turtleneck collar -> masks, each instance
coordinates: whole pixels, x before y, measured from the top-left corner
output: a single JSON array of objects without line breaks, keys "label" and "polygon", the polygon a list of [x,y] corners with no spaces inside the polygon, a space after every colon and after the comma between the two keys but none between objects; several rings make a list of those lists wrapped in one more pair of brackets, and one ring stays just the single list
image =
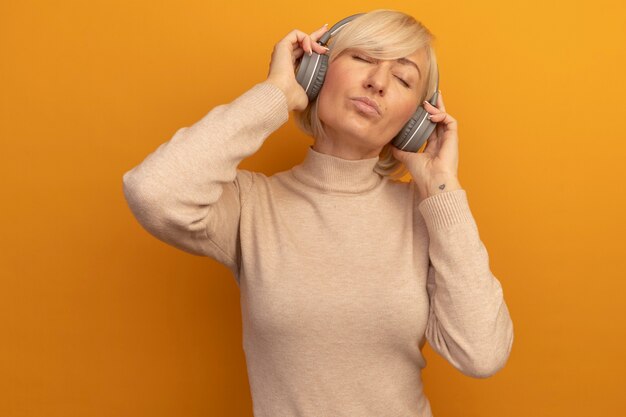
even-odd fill
[{"label": "turtleneck collar", "polygon": [[379,156],[371,158],[356,160],[349,160],[318,152],[310,146],[302,163],[293,167],[292,172],[296,179],[307,185],[323,191],[350,193],[356,194],[371,190],[381,182],[382,176],[373,170],[379,160]]}]

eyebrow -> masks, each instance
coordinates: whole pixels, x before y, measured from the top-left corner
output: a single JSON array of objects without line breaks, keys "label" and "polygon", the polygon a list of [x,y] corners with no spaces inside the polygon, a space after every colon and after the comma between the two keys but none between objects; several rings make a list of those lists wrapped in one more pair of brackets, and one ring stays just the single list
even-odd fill
[{"label": "eyebrow", "polygon": [[417,70],[419,74],[420,79],[422,78],[422,74],[420,69],[419,68],[416,63],[406,58],[400,58],[396,60],[399,63],[405,65],[410,65],[414,66]]}]

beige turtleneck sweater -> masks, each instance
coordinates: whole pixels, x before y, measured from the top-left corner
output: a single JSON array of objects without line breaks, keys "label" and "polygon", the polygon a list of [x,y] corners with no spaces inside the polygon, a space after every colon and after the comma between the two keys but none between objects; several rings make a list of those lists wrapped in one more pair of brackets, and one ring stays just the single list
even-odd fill
[{"label": "beige turtleneck sweater", "polygon": [[425,341],[463,374],[481,379],[494,374],[506,364],[513,343],[513,327],[500,283],[490,270],[488,254],[481,240],[464,189],[440,193],[419,202],[414,182],[391,181],[372,171],[378,159],[346,160],[309,149],[301,164],[271,176],[236,168],[241,161],[257,151],[269,135],[289,119],[287,100],[280,89],[267,82],[257,84],[229,104],[217,106],[192,126],[182,128],[123,177],[124,193],[130,208],[141,225],[156,238],[190,253],[210,257],[230,267],[240,290],[244,347],[255,417],[432,417],[431,407],[423,391],[421,373],[426,363],[421,351]]}]

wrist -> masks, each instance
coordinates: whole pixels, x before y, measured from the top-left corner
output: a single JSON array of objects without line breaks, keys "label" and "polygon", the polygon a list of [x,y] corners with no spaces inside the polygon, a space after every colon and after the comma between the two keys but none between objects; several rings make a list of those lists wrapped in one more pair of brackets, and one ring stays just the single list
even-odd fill
[{"label": "wrist", "polygon": [[292,111],[294,108],[293,97],[289,93],[291,90],[284,81],[282,81],[278,78],[272,77],[268,77],[265,81],[275,86],[281,90],[285,96],[288,106],[288,111]]},{"label": "wrist", "polygon": [[422,198],[422,200],[429,197],[442,193],[456,190],[463,189],[457,177],[453,175],[445,174],[447,175],[437,175],[432,178],[425,184],[419,187],[419,191]]}]

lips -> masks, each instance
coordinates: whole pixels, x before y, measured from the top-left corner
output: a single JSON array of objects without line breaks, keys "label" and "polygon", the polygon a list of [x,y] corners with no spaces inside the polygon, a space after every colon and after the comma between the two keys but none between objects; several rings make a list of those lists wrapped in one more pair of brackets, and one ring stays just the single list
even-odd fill
[{"label": "lips", "polygon": [[378,115],[382,115],[381,114],[380,108],[377,102],[367,97],[362,96],[364,97],[354,97],[351,99],[357,102],[357,106],[367,111],[369,109],[373,109]]}]

